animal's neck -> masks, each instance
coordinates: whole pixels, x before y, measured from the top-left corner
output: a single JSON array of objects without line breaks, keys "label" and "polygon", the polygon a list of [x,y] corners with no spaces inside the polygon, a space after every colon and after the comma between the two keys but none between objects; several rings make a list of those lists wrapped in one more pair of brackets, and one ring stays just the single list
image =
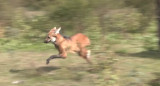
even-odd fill
[{"label": "animal's neck", "polygon": [[59,44],[63,41],[64,41],[64,39],[62,35],[61,34],[57,34],[56,38],[57,37],[55,44],[56,42],[57,46]]}]

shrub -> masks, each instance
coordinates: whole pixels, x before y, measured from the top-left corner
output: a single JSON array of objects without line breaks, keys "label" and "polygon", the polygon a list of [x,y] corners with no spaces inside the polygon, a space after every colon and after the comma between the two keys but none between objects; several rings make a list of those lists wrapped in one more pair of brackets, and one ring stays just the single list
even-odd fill
[{"label": "shrub", "polygon": [[142,14],[137,11],[136,9],[132,8],[126,8],[124,9],[111,10],[103,17],[105,18],[105,22],[106,28],[107,28],[111,31],[115,31],[126,32],[138,32],[142,29],[140,29],[141,20],[143,19]]}]

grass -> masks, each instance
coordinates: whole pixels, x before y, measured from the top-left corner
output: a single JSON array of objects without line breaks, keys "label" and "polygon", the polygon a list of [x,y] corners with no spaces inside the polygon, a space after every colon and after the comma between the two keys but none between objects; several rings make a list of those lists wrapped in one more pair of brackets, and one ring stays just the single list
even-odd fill
[{"label": "grass", "polygon": [[[115,54],[108,51],[108,55],[102,54],[97,55],[93,54],[92,59],[92,61],[95,63],[92,65],[87,64],[85,60],[75,55],[69,55],[67,59],[58,59],[52,60],[50,64],[46,66],[45,62],[46,58],[57,52],[40,52],[42,51],[36,52],[23,52],[25,51],[19,52],[15,52],[13,51],[12,53],[8,52],[4,52],[0,53],[1,57],[0,62],[0,84],[4,86],[12,86],[10,85],[17,86],[53,86],[51,85],[60,86],[82,86],[80,85],[89,86],[105,86],[106,84],[109,86],[157,86],[159,85],[154,85],[160,83],[155,80],[159,80],[159,76],[158,75],[156,75],[160,73],[160,69],[158,65],[160,65],[160,60],[159,58],[155,59],[153,54],[150,58],[145,58],[140,56],[136,56],[128,54],[128,55]],[[15,84],[12,83],[16,81],[19,81],[19,83]],[[155,82],[157,83],[152,83]]]},{"label": "grass", "polygon": [[141,47],[143,46],[142,42],[142,38],[136,38],[129,40],[130,38],[123,40],[119,38],[112,40],[112,36],[109,40],[111,44],[108,43],[104,49],[107,48],[106,51],[100,52],[102,51],[95,52],[94,50],[92,53],[92,59],[93,65],[89,65],[86,61],[78,56],[73,54],[69,54],[67,59],[55,59],[51,61],[49,65],[46,65],[45,62],[50,55],[57,54],[58,52],[54,50],[54,46],[50,44],[36,43],[31,43],[22,41],[3,39],[0,40],[1,45],[0,57],[1,55],[0,62],[0,85],[5,86],[54,86],[52,85],[59,86],[115,86],[160,86],[160,66],[159,68],[160,62],[160,52],[155,50],[147,50]]},{"label": "grass", "polygon": [[[96,79],[97,75],[96,74],[92,74],[91,71],[90,65],[87,64],[83,59],[76,56],[74,57],[69,58],[65,60],[54,60],[48,65],[45,64],[45,59],[51,55],[53,54],[50,52],[38,52],[40,53],[32,52],[12,52],[12,54],[8,53],[1,53],[1,57],[3,57],[3,59],[0,59],[1,64],[0,65],[1,70],[0,73],[1,78],[0,79],[0,84],[4,86],[16,85],[25,86],[40,86],[38,85],[45,86],[50,86],[54,84],[54,85],[58,86],[62,86],[66,84],[68,86],[81,86],[79,85],[93,86],[92,79],[94,76]],[[21,83],[17,84],[11,84],[15,81],[21,81]]]},{"label": "grass", "polygon": [[47,44],[43,43],[43,41],[36,40],[38,41],[29,40],[15,39],[17,38],[14,39],[2,38],[0,39],[0,43],[1,47],[0,45],[1,50],[0,51],[3,51],[1,52],[6,51],[8,52],[13,51],[18,51],[16,50],[21,51],[44,51],[45,49],[45,51],[49,50],[53,50],[54,48],[54,46],[50,44]]},{"label": "grass", "polygon": [[156,65],[160,65],[160,59],[153,59],[152,57],[148,58],[138,57],[127,55],[129,56],[120,56],[120,59],[118,63],[116,63],[120,66],[117,67],[119,72],[118,72],[119,77],[124,77],[120,79],[121,86],[155,86],[153,85],[152,85],[147,84],[153,81],[151,80],[153,80],[158,76],[155,76],[155,73],[160,73],[160,68]]}]

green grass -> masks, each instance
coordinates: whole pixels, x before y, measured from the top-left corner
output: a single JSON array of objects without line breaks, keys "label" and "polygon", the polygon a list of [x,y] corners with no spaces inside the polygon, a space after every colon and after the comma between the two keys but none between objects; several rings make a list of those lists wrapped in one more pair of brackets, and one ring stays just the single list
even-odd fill
[{"label": "green grass", "polygon": [[46,50],[44,51],[51,50],[55,49],[53,45],[48,43],[48,44],[43,43],[43,41],[38,41],[40,40],[35,41],[18,39],[12,39],[2,38],[0,39],[0,43],[1,47],[0,45],[1,50],[0,51],[16,51],[14,50],[19,51],[42,51]]},{"label": "green grass", "polygon": [[[160,86],[160,66],[159,68],[160,62],[160,51],[156,50],[148,50],[143,47],[143,38],[138,35],[130,36],[126,39],[122,39],[121,37],[114,36],[107,38],[109,42],[102,49],[106,51],[92,51],[92,55],[91,60],[92,58],[93,65],[89,65],[85,60],[78,56],[73,54],[69,54],[67,59],[55,59],[51,61],[49,65],[45,64],[46,59],[51,55],[58,53],[52,44],[46,44],[39,42],[33,43],[35,42],[28,42],[15,40],[3,39],[0,40],[1,45],[0,56],[1,56],[0,61],[0,85],[7,86],[54,86],[93,86]],[[17,82],[19,83],[14,83]]]},{"label": "green grass", "polygon": [[[45,64],[45,60],[51,55],[57,53],[54,51],[44,52],[38,51],[40,52],[27,52],[21,51],[23,52],[12,51],[14,52],[4,52],[0,53],[1,57],[0,62],[0,84],[4,86],[12,86],[10,85],[17,86],[54,86],[52,85],[59,86],[83,86],[117,86],[157,86],[159,85],[154,85],[160,83],[155,80],[159,80],[159,77],[160,69],[158,65],[160,65],[159,52],[155,53],[155,59],[153,54],[151,57],[145,58],[142,55],[138,56],[130,54],[124,55],[119,54],[115,54],[111,52],[108,52],[108,54],[93,54],[92,57],[93,65],[91,65],[87,64],[85,60],[75,55],[69,55],[67,59],[56,59],[52,60],[50,64],[48,65]],[[12,83],[16,81],[20,81],[17,85]],[[134,53],[137,54],[139,53]]]},{"label": "green grass", "polygon": [[[158,52],[157,55],[153,55],[147,58],[139,56],[128,55],[124,56],[120,56],[119,61],[117,64],[118,72],[119,77],[121,77],[120,82],[121,86],[155,86],[148,83],[150,83],[153,82],[151,81],[155,79],[158,77],[154,74],[159,73],[160,73],[160,68],[157,66],[160,65],[160,58],[157,58],[157,56],[160,56],[160,55]],[[144,53],[143,55],[145,55]],[[156,58],[158,59],[155,59]]]},{"label": "green grass", "polygon": [[[99,65],[93,64],[95,65],[91,65],[87,64],[85,60],[77,56],[71,55],[73,56],[71,56],[65,60],[61,59],[58,59],[52,60],[50,64],[48,65],[45,64],[45,61],[47,58],[48,57],[54,53],[48,52],[13,52],[11,53],[0,53],[2,58],[4,59],[0,59],[1,64],[0,65],[1,70],[0,73],[0,84],[4,86],[16,85],[25,86],[40,86],[38,85],[45,86],[53,86],[51,85],[61,86],[65,85],[70,86],[82,86],[80,85],[89,86],[94,86],[95,83],[93,82],[96,81],[98,79],[100,72],[104,69],[99,68]],[[21,81],[20,83],[16,84],[11,84],[15,81]]]}]

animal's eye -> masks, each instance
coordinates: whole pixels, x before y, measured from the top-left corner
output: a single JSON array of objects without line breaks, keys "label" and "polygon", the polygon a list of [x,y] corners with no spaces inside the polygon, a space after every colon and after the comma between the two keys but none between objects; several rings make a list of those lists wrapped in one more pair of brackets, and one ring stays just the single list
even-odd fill
[{"label": "animal's eye", "polygon": [[49,36],[48,38],[50,38]]}]

